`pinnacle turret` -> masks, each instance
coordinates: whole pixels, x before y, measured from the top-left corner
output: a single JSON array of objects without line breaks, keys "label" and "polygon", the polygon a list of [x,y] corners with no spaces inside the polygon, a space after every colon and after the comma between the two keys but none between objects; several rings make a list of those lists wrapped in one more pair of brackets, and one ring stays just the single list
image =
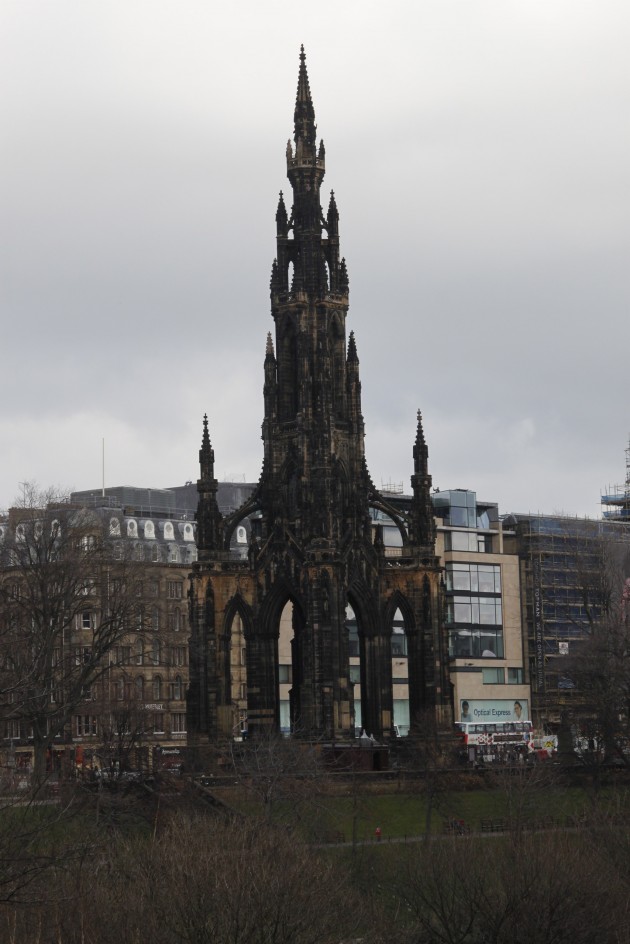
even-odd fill
[{"label": "pinnacle turret", "polygon": [[217,499],[218,483],[214,476],[214,452],[211,445],[208,427],[208,416],[204,413],[203,424],[202,442],[199,454],[200,468],[200,477],[197,483],[197,489],[199,497],[196,517],[197,523],[197,543],[201,560],[211,552],[221,551],[222,534],[222,516],[219,510]]},{"label": "pinnacle turret", "polygon": [[276,213],[277,233],[280,236],[287,236],[288,232],[288,217],[282,191],[280,190],[278,206]]},{"label": "pinnacle turret", "polygon": [[334,193],[333,189],[331,191],[327,216],[327,226],[329,237],[333,237],[338,236],[338,229],[339,215]]},{"label": "pinnacle turret", "polygon": [[349,288],[349,280],[345,258],[344,256],[339,265],[338,291],[343,294],[348,294]]},{"label": "pinnacle turret", "polygon": [[416,438],[413,451],[414,463],[414,471],[416,475],[421,475],[426,476],[428,473],[428,450],[424,435],[421,412],[418,408],[417,415],[417,425]]},{"label": "pinnacle turret", "polygon": [[358,358],[355,339],[354,331],[351,331],[349,337],[347,355],[347,363],[359,363]]},{"label": "pinnacle turret", "polygon": [[199,452],[200,472],[200,477],[201,481],[208,482],[214,478],[214,452],[211,445],[209,434],[207,414],[204,414],[203,423],[202,444]]},{"label": "pinnacle turret", "polygon": [[416,436],[413,452],[414,462],[414,473],[411,478],[413,494],[410,524],[410,529],[412,541],[416,546],[433,549],[435,544],[435,525],[431,495],[431,488],[432,480],[428,470],[428,450],[424,435],[421,413],[418,409]]}]

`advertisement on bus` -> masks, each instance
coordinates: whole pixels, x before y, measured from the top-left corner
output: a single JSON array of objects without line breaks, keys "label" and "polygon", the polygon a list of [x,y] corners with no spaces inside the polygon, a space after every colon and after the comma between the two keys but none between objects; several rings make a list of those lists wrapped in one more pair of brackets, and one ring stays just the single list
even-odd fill
[{"label": "advertisement on bus", "polygon": [[529,708],[527,699],[486,700],[460,699],[460,722],[488,724],[489,723],[529,721]]}]

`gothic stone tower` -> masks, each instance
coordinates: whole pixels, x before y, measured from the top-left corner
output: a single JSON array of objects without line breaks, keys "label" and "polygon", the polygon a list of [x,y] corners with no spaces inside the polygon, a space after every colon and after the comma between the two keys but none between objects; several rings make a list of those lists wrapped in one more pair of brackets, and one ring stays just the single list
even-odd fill
[{"label": "gothic stone tower", "polygon": [[[234,514],[224,517],[219,511],[212,449],[205,417],[200,458],[198,525],[199,559],[191,578],[191,676],[188,731],[192,743],[231,737],[234,725],[230,671],[232,624],[240,616],[246,642],[248,726],[252,737],[279,724],[278,639],[281,614],[288,601],[293,607],[291,719],[293,731],[307,737],[342,738],[354,735],[353,687],[349,677],[349,650],[346,608],[350,603],[358,621],[361,657],[362,724],[369,733],[388,738],[393,728],[391,635],[394,615],[401,610],[407,635],[411,732],[429,715],[442,725],[450,720],[448,671],[442,620],[440,569],[436,557],[427,450],[418,413],[411,503],[404,513],[391,506],[373,485],[365,462],[359,362],[353,332],[345,342],[349,279],[339,244],[339,216],[333,192],[324,217],[320,191],[325,171],[324,143],[317,147],[315,116],[302,48],[294,120],[294,139],[286,144],[287,175],[293,192],[290,214],[281,193],[276,214],[277,252],[271,274],[271,306],[275,327],[275,345],[268,334],[264,367],[264,459],[260,481],[248,502]],[[371,517],[371,507],[387,514],[402,534],[402,554],[394,559],[386,556],[382,538]],[[258,519],[246,562],[230,558],[230,539],[239,521],[254,514]]]}]

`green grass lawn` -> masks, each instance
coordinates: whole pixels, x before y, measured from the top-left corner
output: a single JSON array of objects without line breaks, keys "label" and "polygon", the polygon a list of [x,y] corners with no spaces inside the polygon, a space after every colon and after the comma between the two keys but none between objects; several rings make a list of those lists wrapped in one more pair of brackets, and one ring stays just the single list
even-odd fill
[{"label": "green grass lawn", "polygon": [[[415,792],[386,793],[370,792],[349,785],[347,795],[330,795],[323,792],[297,798],[289,796],[277,797],[270,806],[265,806],[247,794],[233,795],[232,804],[248,816],[261,816],[272,822],[289,825],[311,842],[374,841],[377,827],[381,829],[381,841],[418,837],[426,834],[429,799],[424,784],[420,781]],[[551,819],[563,824],[571,817],[578,818],[593,807],[593,797],[580,787],[568,787],[548,781],[540,783],[524,778],[513,778],[497,785],[467,790],[450,789],[437,791],[432,799],[429,832],[434,835],[441,834],[447,821],[454,820],[461,821],[473,832],[479,831],[483,820],[500,820],[532,828]],[[599,793],[597,802],[603,812],[628,807],[628,790],[609,788]]]}]

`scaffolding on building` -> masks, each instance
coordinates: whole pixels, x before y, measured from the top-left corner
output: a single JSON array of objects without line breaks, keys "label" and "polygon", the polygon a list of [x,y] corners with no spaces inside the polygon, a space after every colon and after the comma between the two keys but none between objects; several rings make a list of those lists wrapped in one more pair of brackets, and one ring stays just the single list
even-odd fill
[{"label": "scaffolding on building", "polygon": [[601,521],[550,515],[509,515],[503,525],[513,528],[521,561],[521,580],[525,592],[523,617],[526,635],[534,714],[537,724],[542,727],[559,723],[562,711],[581,702],[584,698],[572,676],[570,656],[574,656],[601,614],[600,580],[604,534],[611,526]]},{"label": "scaffolding on building", "polygon": [[603,518],[612,520],[623,521],[630,521],[630,436],[629,443],[625,450],[626,460],[626,472],[625,483],[621,485],[609,486],[605,494],[601,495],[602,513]]}]

